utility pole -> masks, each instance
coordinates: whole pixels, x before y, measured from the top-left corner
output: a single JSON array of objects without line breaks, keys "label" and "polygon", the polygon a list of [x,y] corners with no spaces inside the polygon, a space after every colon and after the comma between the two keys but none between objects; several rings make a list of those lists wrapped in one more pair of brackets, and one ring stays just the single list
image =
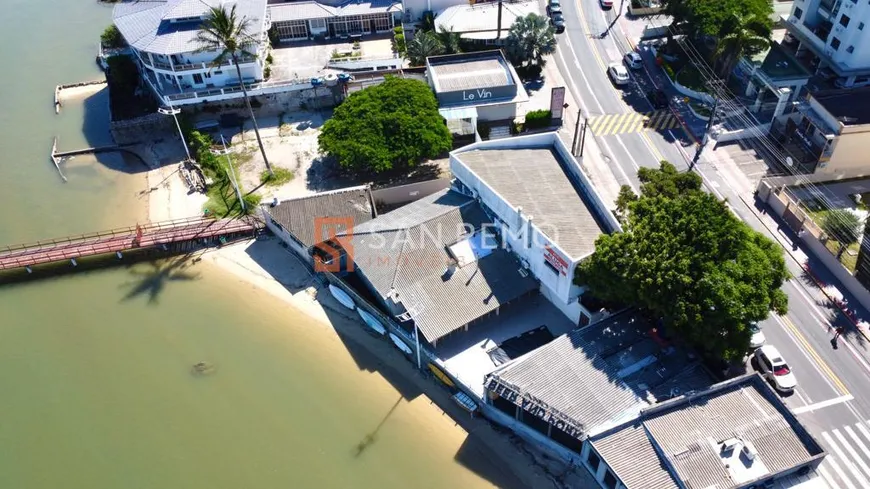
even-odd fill
[{"label": "utility pole", "polygon": [[498,5],[497,24],[498,22],[497,29],[497,34],[496,41],[499,41],[501,36],[501,32],[502,14],[503,5],[502,0],[499,0]]},{"label": "utility pole", "polygon": [[241,209],[244,213],[245,209],[245,203],[242,196],[240,188],[238,184],[226,144],[225,139],[221,133],[221,138],[224,150],[224,154],[227,160],[228,166],[227,172],[230,179],[230,181],[234,188],[238,197]]},{"label": "utility pole", "polygon": [[710,134],[716,118],[717,116],[720,100],[720,92],[718,89],[724,83],[720,80],[716,80],[708,82],[708,86],[712,88],[715,94],[714,102],[710,117],[707,122],[704,134],[701,142],[697,147],[696,152],[687,170],[692,171],[700,158],[702,152],[708,143],[710,138]]},{"label": "utility pole", "polygon": [[158,110],[159,113],[165,115],[172,115],[179,133],[179,135],[183,144],[185,152],[187,156],[187,160],[190,161],[191,157],[187,144],[185,140],[183,132],[179,122],[177,116],[181,111],[180,109],[177,109],[172,106],[171,102],[168,102],[169,106],[168,109],[160,107]]},{"label": "utility pole", "polygon": [[576,149],[578,142],[578,135],[580,123],[582,116],[582,108],[579,108],[578,111],[577,118],[575,126],[572,140],[572,144],[571,153],[576,156]]},{"label": "utility pole", "polygon": [[584,122],[581,135],[580,151],[579,155],[582,159],[584,150],[585,144],[585,137],[587,129],[588,123],[588,118],[584,118]]}]

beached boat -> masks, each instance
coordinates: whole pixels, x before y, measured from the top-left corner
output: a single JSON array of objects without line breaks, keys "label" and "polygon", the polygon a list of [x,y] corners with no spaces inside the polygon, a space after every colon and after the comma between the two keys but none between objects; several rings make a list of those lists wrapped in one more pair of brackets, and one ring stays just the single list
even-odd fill
[{"label": "beached boat", "polygon": [[390,338],[397,348],[407,355],[412,355],[413,351],[406,343],[393,333],[389,333]]},{"label": "beached boat", "polygon": [[372,315],[361,308],[357,308],[357,312],[363,320],[367,326],[379,334],[383,335],[386,334],[386,329],[379,320]]},{"label": "beached boat", "polygon": [[352,298],[343,290],[333,284],[329,284],[329,289],[333,297],[340,303],[347,308],[353,310],[356,308],[355,304]]}]

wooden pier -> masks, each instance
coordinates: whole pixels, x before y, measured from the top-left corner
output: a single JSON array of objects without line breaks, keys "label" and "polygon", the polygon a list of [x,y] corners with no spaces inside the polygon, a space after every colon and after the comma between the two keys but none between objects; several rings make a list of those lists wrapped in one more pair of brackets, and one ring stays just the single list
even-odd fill
[{"label": "wooden pier", "polygon": [[75,267],[78,259],[115,254],[120,260],[125,252],[149,250],[180,251],[192,249],[197,245],[219,244],[222,239],[234,239],[252,236],[262,227],[262,222],[250,217],[233,219],[209,219],[200,217],[146,224],[81,235],[0,248],[0,271],[15,270],[26,270],[29,274],[35,266],[66,262]]}]

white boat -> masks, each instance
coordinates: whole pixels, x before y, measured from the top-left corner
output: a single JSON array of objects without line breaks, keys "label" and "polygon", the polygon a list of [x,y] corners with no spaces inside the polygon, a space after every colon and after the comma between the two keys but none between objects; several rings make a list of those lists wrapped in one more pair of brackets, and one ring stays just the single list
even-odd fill
[{"label": "white boat", "polygon": [[397,348],[407,355],[411,355],[413,352],[409,346],[402,340],[399,337],[392,333],[389,333],[390,338]]},{"label": "white boat", "polygon": [[329,284],[329,289],[333,297],[340,303],[347,308],[353,310],[356,308],[355,304],[352,298],[343,290],[333,284]]},{"label": "white boat", "polygon": [[361,308],[357,308],[358,313],[367,326],[379,334],[383,335],[386,334],[386,329],[379,320],[372,315]]}]

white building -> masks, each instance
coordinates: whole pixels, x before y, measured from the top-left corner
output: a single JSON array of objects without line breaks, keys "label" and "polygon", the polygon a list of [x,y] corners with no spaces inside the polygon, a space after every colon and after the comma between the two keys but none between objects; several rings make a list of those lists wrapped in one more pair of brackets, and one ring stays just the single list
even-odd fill
[{"label": "white building", "polygon": [[490,215],[509,249],[518,256],[540,283],[540,292],[555,305],[575,324],[583,326],[601,319],[602,313],[580,300],[586,288],[574,284],[574,273],[578,264],[594,252],[596,239],[602,234],[622,231],[617,221],[557,134],[551,132],[534,135],[472,144],[450,153],[450,165],[460,191],[473,195]]},{"label": "white building", "polygon": [[360,37],[364,35],[390,32],[397,23],[401,23],[401,3],[396,0],[283,0],[272,0],[269,6],[270,16],[273,21],[278,38],[281,42],[314,39]]},{"label": "white building", "polygon": [[[263,81],[264,64],[269,45],[267,32],[271,25],[266,6],[266,0],[238,0],[234,2],[219,0],[151,0],[118,3],[113,10],[113,21],[129,45],[133,54],[138,61],[144,79],[162,101],[178,105],[205,100],[222,100],[241,96],[240,83],[252,84]],[[258,57],[244,57],[239,60],[241,80],[231,59],[224,60],[219,66],[212,64],[219,52],[197,52],[200,47],[196,40],[197,33],[210,8],[222,5],[229,8],[235,4],[237,17],[250,19],[249,34],[257,43],[247,49]]]},{"label": "white building", "polygon": [[789,33],[799,41],[797,52],[799,58],[808,51],[812,53],[812,62],[819,70],[828,68],[838,77],[837,84],[842,87],[862,86],[870,83],[870,52],[867,48],[870,43],[868,33],[870,21],[870,3],[862,0],[796,0],[786,23]]}]

